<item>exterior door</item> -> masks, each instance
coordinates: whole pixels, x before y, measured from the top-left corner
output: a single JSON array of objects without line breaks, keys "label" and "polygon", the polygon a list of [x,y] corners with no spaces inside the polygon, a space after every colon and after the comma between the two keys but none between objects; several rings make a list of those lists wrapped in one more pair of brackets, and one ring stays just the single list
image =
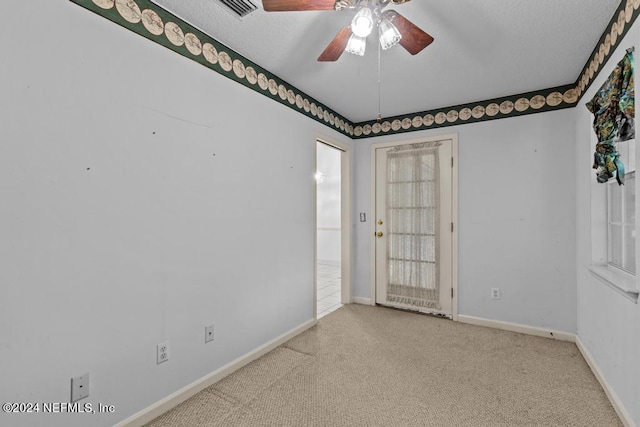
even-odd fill
[{"label": "exterior door", "polygon": [[376,303],[389,306],[445,316],[451,318],[452,312],[452,260],[453,238],[452,207],[452,140],[438,141],[403,145],[376,149],[376,206],[375,249]]}]

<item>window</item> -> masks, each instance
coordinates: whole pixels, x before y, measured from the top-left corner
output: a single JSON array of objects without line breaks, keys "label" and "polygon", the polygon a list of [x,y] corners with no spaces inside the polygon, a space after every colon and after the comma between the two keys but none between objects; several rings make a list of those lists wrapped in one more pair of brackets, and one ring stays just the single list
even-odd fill
[{"label": "window", "polygon": [[625,167],[624,185],[619,185],[616,179],[611,179],[605,184],[596,183],[595,175],[591,175],[591,203],[592,262],[589,268],[590,272],[604,283],[632,301],[637,303],[640,292],[636,280],[636,219],[635,210],[636,191],[635,176],[636,152],[635,139],[616,143],[616,148]]},{"label": "window", "polygon": [[629,274],[635,275],[636,271],[635,252],[635,171],[625,174],[625,184],[621,186],[614,180],[610,180],[607,184],[607,222],[608,228],[607,233],[608,239],[608,265],[613,268],[621,270]]},{"label": "window", "polygon": [[623,59],[617,64],[609,76],[586,105],[587,109],[593,114],[593,131],[591,139],[595,146],[593,157],[593,168],[597,169],[596,177],[591,186],[591,248],[592,262],[588,270],[613,289],[636,303],[640,294],[636,276],[636,241],[635,237],[636,221],[635,173],[637,156],[636,155],[634,109],[634,48],[629,48]]}]

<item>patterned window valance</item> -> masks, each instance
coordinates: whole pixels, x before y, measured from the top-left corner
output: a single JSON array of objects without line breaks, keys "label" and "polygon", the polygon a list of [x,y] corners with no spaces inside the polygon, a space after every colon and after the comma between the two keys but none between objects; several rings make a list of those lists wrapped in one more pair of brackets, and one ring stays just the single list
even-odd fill
[{"label": "patterned window valance", "polygon": [[597,176],[597,182],[604,183],[615,177],[621,186],[624,182],[624,166],[615,147],[615,142],[624,141],[635,138],[634,77],[634,60],[633,49],[629,49],[626,55],[617,65],[612,73],[595,95],[591,101],[587,103],[587,107],[594,116],[593,127],[598,139],[594,156],[593,168],[598,169]]}]

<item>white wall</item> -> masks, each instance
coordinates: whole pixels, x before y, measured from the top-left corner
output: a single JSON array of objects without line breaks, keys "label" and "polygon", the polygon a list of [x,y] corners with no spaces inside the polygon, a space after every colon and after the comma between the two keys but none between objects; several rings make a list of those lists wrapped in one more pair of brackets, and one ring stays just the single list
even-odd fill
[{"label": "white wall", "polygon": [[[70,376],[91,372],[91,402],[116,405],[114,415],[0,415],[0,426],[107,426],[123,419],[271,339],[313,318],[313,185],[315,140],[318,133],[351,145],[345,137],[67,1],[4,0],[0,12],[11,17],[0,29],[5,42],[0,69],[2,102],[0,134],[0,257],[0,402],[68,402]],[[369,297],[371,143],[458,131],[460,144],[459,313],[573,332],[577,332],[636,423],[640,425],[640,370],[636,355],[640,354],[640,309],[599,282],[585,270],[591,256],[590,219],[591,146],[589,113],[581,106],[568,110],[356,142],[356,202],[353,216],[366,211],[368,222],[356,224],[354,296]],[[155,365],[155,345],[167,339],[171,346],[171,361]],[[582,102],[589,98],[623,53],[618,51]],[[215,322],[216,342],[203,345],[203,326]],[[504,295],[498,302],[489,299],[489,288],[500,287]],[[638,42],[637,24],[621,48]]]},{"label": "white wall", "polygon": [[317,254],[318,262],[336,265],[341,263],[341,178],[341,151],[322,143],[318,142],[317,158],[316,163],[318,172],[323,174],[323,181],[317,184]]},{"label": "white wall", "polygon": [[[356,142],[356,212],[367,212],[368,223],[357,223],[355,296],[368,298],[370,293],[370,246],[372,242],[371,225],[373,214],[370,210],[371,186],[371,143],[407,139],[458,132],[459,138],[459,314],[468,315],[570,332],[576,331],[575,225],[575,192],[573,150],[574,130],[574,114],[572,110],[559,111],[401,135],[374,138]],[[490,292],[491,287],[499,287],[502,292],[501,300],[491,300]]]},{"label": "white wall", "polygon": [[[0,426],[110,426],[270,340],[314,318],[314,149],[318,133],[351,145],[347,138],[289,109],[67,1],[35,0],[5,0],[0,7],[3,16],[11,16],[0,29],[4,44],[0,71],[2,125],[0,129],[0,258],[0,402],[69,402],[71,376],[91,372],[91,402],[115,405],[114,415],[0,415]],[[169,340],[171,360],[156,366],[156,344]],[[216,341],[204,345],[204,325],[215,323]]]},{"label": "white wall", "polygon": [[[611,58],[573,112],[576,124],[575,158],[577,207],[576,211],[577,285],[577,330],[579,338],[587,349],[602,372],[606,380],[637,426],[640,425],[640,365],[638,357],[640,353],[640,306],[610,288],[590,274],[588,267],[592,260],[592,254],[602,253],[595,245],[601,245],[598,235],[592,232],[592,220],[596,221],[592,214],[604,201],[599,199],[602,195],[591,191],[595,178],[595,171],[591,168],[595,146],[595,139],[592,127],[592,116],[584,106],[590,100],[608,77],[617,63],[623,58],[626,49],[632,46],[640,47],[640,25],[636,22]],[[640,202],[640,194],[636,187],[636,213]],[[640,220],[636,214],[636,230],[640,229]],[[599,242],[592,243],[592,233]],[[637,257],[635,262],[640,265]]]}]

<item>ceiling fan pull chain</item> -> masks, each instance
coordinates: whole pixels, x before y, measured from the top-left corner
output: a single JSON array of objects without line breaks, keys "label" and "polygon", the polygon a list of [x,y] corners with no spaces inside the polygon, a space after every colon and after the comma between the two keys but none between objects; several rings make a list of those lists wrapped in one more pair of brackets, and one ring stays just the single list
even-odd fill
[{"label": "ceiling fan pull chain", "polygon": [[377,120],[378,122],[382,121],[381,110],[381,46],[378,42],[378,113]]}]

